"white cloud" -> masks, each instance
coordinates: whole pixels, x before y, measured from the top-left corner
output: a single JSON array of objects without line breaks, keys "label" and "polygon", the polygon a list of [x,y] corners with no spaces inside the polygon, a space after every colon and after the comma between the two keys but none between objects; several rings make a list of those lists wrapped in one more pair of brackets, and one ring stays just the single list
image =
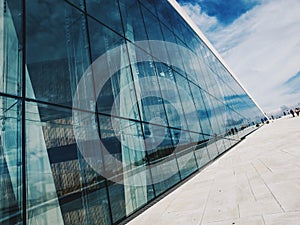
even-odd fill
[{"label": "white cloud", "polygon": [[[201,12],[201,8],[197,5],[184,6],[184,7],[203,31],[211,41],[227,63],[232,69],[242,83],[262,108],[266,111],[274,110],[282,105],[291,105],[300,102],[300,95],[296,93],[287,94],[289,92],[283,84],[287,80],[296,74],[300,69],[300,0],[282,0],[270,1],[263,1],[251,10],[244,14],[230,25],[225,28],[216,22],[212,23],[211,21],[215,21],[215,18],[211,18]],[[207,27],[199,24],[208,20]],[[214,30],[209,30],[212,25]]]},{"label": "white cloud", "polygon": [[188,15],[193,21],[203,32],[207,32],[212,28],[218,25],[218,22],[216,18],[215,17],[211,17],[206,14],[203,11],[202,13],[201,7],[197,4],[188,3],[184,3],[182,6]]}]

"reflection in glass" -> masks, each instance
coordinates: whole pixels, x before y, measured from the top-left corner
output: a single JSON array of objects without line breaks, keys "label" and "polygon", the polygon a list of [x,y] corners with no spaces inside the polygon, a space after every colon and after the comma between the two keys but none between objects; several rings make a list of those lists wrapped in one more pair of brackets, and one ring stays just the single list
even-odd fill
[{"label": "reflection in glass", "polygon": [[113,218],[114,223],[115,222],[128,215],[145,204],[154,197],[150,175],[147,165],[147,158],[141,124],[132,121],[103,116],[100,116],[101,132],[101,139],[103,144],[105,175],[109,182],[109,193]]},{"label": "reflection in glass", "polygon": [[[0,0],[0,103],[0,224],[117,224],[183,180],[237,143],[246,135],[256,129],[255,125],[265,116],[241,86],[219,60],[167,1],[151,0],[108,0],[34,0],[26,1]],[[26,40],[26,56],[23,61],[23,45],[22,40]],[[27,19],[22,22],[24,10]],[[26,221],[21,217],[26,214]]]},{"label": "reflection in glass", "polygon": [[22,221],[22,163],[21,140],[21,100],[2,97],[0,99],[0,121],[1,119],[0,128],[0,224],[16,224]]},{"label": "reflection in glass", "polygon": [[22,14],[21,1],[8,1],[0,0],[0,12],[1,10],[0,19],[0,83],[0,92],[20,96],[22,91],[22,83],[21,79],[22,67],[22,36],[21,29],[22,20],[21,22]]},{"label": "reflection in glass", "polygon": [[[85,18],[79,11],[63,1],[57,0],[48,0],[42,1],[34,0],[26,3],[26,31],[27,29],[26,44],[27,48],[26,55],[26,66],[29,76],[29,82],[31,83],[35,97],[35,99],[67,106],[72,106],[72,97],[75,92],[80,79],[90,64],[90,61],[87,47],[87,34]],[[92,91],[93,86],[91,76],[85,85],[88,90]],[[94,100],[89,98],[85,100],[88,102]]]},{"label": "reflection in glass", "polygon": [[121,20],[119,11],[118,2],[117,0],[108,0],[110,1],[104,0],[87,0],[86,3],[87,13],[92,16],[94,17],[102,23],[109,27],[117,32],[122,35],[123,33],[121,24]]}]

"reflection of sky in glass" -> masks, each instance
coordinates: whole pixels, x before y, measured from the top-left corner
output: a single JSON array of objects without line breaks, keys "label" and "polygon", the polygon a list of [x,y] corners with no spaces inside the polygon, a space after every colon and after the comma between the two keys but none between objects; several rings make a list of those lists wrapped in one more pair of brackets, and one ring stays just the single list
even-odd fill
[{"label": "reflection of sky in glass", "polygon": [[[26,142],[28,194],[28,207],[37,206],[28,219],[44,223],[61,224],[69,215],[69,211],[83,211],[88,215],[92,215],[94,206],[98,206],[96,215],[102,216],[104,205],[111,210],[113,222],[125,217],[196,170],[198,165],[202,166],[239,140],[239,135],[234,136],[234,128],[239,129],[255,114],[262,115],[252,101],[208,48],[183,21],[166,1],[156,5],[159,11],[157,15],[149,2],[142,5],[137,0],[134,5],[128,6],[126,1],[121,1],[120,9],[114,5],[116,1],[109,2],[100,9],[104,14],[97,14],[100,2],[90,1],[87,5],[87,11],[95,17],[85,16],[81,11],[64,1],[43,1],[26,1],[26,20],[26,97],[32,102],[22,99],[26,106]],[[74,121],[70,122],[71,107],[80,81],[83,81],[82,102],[82,108],[74,110]],[[93,197],[99,194],[100,184],[106,177],[108,181],[100,186],[110,194],[110,199],[106,195],[95,204]],[[3,18],[0,17],[0,57],[3,57]],[[99,93],[94,90],[106,73],[110,74]],[[14,75],[22,76],[14,70],[19,68],[15,60],[9,62]],[[7,24],[13,28],[12,42],[18,43],[12,22],[8,20]],[[101,63],[89,70],[90,63],[96,61],[100,55]],[[8,167],[13,167],[10,163],[16,164],[16,159],[8,161]],[[18,77],[10,86],[16,89]],[[85,143],[88,148],[86,152],[80,152]],[[157,41],[136,42],[148,38]],[[63,110],[70,110],[67,118]],[[16,177],[11,169],[11,178]],[[12,121],[7,126],[14,127]],[[131,41],[124,40],[124,35]],[[9,52],[12,57],[16,53]],[[7,143],[12,141],[6,138]]]}]

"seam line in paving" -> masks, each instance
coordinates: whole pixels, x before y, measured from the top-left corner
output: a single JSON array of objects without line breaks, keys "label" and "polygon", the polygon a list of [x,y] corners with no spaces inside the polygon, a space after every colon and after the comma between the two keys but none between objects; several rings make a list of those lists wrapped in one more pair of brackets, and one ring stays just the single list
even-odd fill
[{"label": "seam line in paving", "polygon": [[254,163],[251,163],[252,165],[255,169],[258,174],[262,180],[264,184],[267,188],[277,203],[280,207],[283,212],[285,212],[284,208],[282,206],[279,201],[275,196],[269,187],[266,183],[262,176],[261,175],[258,171],[257,168],[252,164]]},{"label": "seam line in paving", "polygon": [[272,169],[268,167],[265,163],[265,162],[260,159],[257,160],[259,161],[272,173],[273,173]]},{"label": "seam line in paving", "polygon": [[261,215],[262,220],[264,224],[265,225],[266,225],[266,224],[265,220],[264,215]]},{"label": "seam line in paving", "polygon": [[[283,152],[292,157],[296,159],[297,159],[297,155],[291,154],[290,152],[282,150],[278,150],[282,152]],[[293,165],[299,168],[300,168],[300,163],[299,165],[294,163],[293,164]]]},{"label": "seam line in paving", "polygon": [[210,189],[209,193],[206,199],[204,208],[201,218],[199,225],[201,225],[203,220],[203,218],[205,214],[207,206],[208,201],[210,197],[212,191],[212,187],[215,181],[215,176],[214,178],[211,182]]},{"label": "seam line in paving", "polygon": [[249,178],[248,174],[246,171],[246,175],[249,186],[252,194],[255,200],[256,202],[257,200],[257,199],[255,195],[251,184]]}]

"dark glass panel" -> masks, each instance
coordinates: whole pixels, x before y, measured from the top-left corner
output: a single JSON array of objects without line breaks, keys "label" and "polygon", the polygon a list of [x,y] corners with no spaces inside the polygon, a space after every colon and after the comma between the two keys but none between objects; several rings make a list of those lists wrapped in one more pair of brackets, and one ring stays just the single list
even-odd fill
[{"label": "dark glass panel", "polygon": [[160,4],[162,4],[162,1],[160,0],[143,0],[145,1],[141,1],[141,4],[146,8],[153,13],[153,15],[157,16],[156,8],[159,7]]},{"label": "dark glass panel", "polygon": [[136,0],[120,0],[120,5],[123,24],[125,33],[125,37],[129,39],[130,41],[134,42],[138,41],[147,40],[148,39],[146,33],[143,18],[140,9],[140,3]]},{"label": "dark glass panel", "polygon": [[[57,0],[34,0],[26,2],[26,29],[27,33],[26,40],[27,49],[26,53],[27,77],[27,85],[26,89],[27,97],[44,101],[63,105],[72,106],[72,101],[76,91],[77,86],[90,63],[88,51],[86,24],[84,15],[67,3]],[[81,98],[89,104],[93,100],[93,87],[90,75],[86,73],[83,88],[90,91],[88,93],[80,92]]]},{"label": "dark glass panel", "polygon": [[147,33],[149,41],[150,40],[163,40],[162,32],[161,32],[159,20],[149,11],[142,6],[141,9],[143,15],[145,26]]},{"label": "dark glass panel", "polygon": [[94,61],[100,56],[106,54],[105,57],[106,58],[108,62],[110,67],[113,66],[120,64],[119,59],[117,62],[111,61],[109,60],[110,54],[109,50],[111,50],[123,44],[124,44],[124,40],[122,37],[95,20],[91,18],[88,18],[89,30],[91,46],[92,58],[93,62]]},{"label": "dark glass panel", "polygon": [[86,1],[87,13],[90,15],[94,17],[98,20],[104,24],[117,32],[122,35],[123,35],[123,33],[120,14],[119,10],[118,1],[116,0],[88,0]]},{"label": "dark glass panel", "polygon": [[69,2],[73,4],[79,8],[83,10],[84,10],[84,0],[63,0]]}]

